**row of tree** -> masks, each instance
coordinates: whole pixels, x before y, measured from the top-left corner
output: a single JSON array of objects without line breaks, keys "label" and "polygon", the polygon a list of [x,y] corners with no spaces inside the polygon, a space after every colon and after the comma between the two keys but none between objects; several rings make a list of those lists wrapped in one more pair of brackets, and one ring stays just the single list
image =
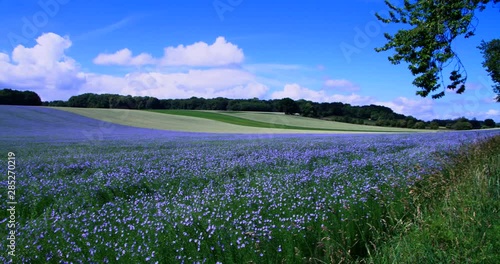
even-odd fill
[{"label": "row of tree", "polygon": [[92,108],[144,109],[171,109],[204,110],[245,111],[256,111],[279,112],[335,121],[359,124],[421,129],[436,129],[443,127],[450,129],[477,129],[491,127],[495,127],[495,123],[491,118],[484,121],[470,120],[463,117],[455,120],[435,120],[428,122],[423,121],[411,116],[407,116],[393,112],[389,107],[375,105],[355,106],[339,102],[319,103],[306,100],[294,100],[289,98],[268,100],[262,100],[257,98],[247,99],[231,99],[219,97],[208,99],[196,97],[185,99],[162,99],[146,96],[126,96],[115,94],[100,94],[86,93],[77,96],[73,96],[67,101],[60,101],[44,102],[44,105],[53,106]]},{"label": "row of tree", "polygon": [[37,93],[30,91],[20,91],[9,89],[3,89],[1,90],[0,91],[0,104],[7,105],[25,105],[38,106],[42,105],[42,103],[41,99]]},{"label": "row of tree", "polygon": [[296,101],[290,98],[266,100],[262,100],[257,98],[247,99],[231,99],[220,97],[208,99],[196,97],[192,97],[187,99],[159,99],[154,97],[144,96],[126,96],[115,94],[100,94],[86,93],[77,96],[73,96],[67,101],[59,101],[45,102],[44,105],[51,106],[79,107],[86,108],[107,108],[130,109],[174,109],[197,110],[216,110],[239,111],[254,111],[283,112],[286,114],[299,114],[306,117],[318,118],[337,117],[346,117],[360,119],[380,120],[407,119],[409,118],[415,121],[420,121],[415,118],[395,113],[388,107],[374,105],[364,106],[353,106],[339,102],[325,103],[318,103],[301,99]]},{"label": "row of tree", "polygon": [[391,108],[375,105],[353,106],[339,102],[319,103],[306,100],[294,100],[289,98],[268,100],[261,100],[257,98],[247,99],[230,99],[221,97],[208,99],[195,97],[184,99],[159,99],[154,97],[126,96],[115,94],[99,94],[87,93],[71,97],[68,101],[60,101],[42,102],[37,93],[30,91],[18,91],[10,89],[2,89],[0,93],[0,104],[13,105],[37,105],[71,107],[94,108],[141,109],[171,109],[204,110],[249,111],[283,112],[287,114],[301,115],[307,117],[358,124],[421,129],[438,129],[442,127],[458,130],[488,128],[496,126],[494,120],[490,119],[479,121],[475,119],[469,120],[464,117],[452,120],[451,119],[443,120],[436,119],[429,122],[425,122],[410,116],[394,113]]}]

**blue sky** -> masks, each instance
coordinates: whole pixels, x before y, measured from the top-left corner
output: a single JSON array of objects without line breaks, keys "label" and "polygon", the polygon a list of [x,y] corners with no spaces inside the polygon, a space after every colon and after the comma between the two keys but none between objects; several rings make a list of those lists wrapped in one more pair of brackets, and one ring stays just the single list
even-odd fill
[{"label": "blue sky", "polygon": [[[469,117],[481,119],[492,118],[500,122],[499,104],[494,102],[491,79],[481,65],[482,57],[477,47],[482,39],[498,38],[499,4],[477,14],[478,22],[476,36],[466,40],[461,39],[454,46],[466,68],[468,75],[468,88],[463,95],[448,93],[443,99],[435,100],[415,96],[416,88],[411,85],[413,78],[405,65],[392,65],[387,59],[393,52],[375,53],[374,48],[385,44],[384,32],[394,33],[399,27],[382,24],[373,16],[375,12],[385,13],[388,9],[382,0],[322,1],[309,2],[299,1],[216,0],[156,1],[106,1],[52,0],[30,1],[0,0],[0,87],[35,90],[44,100],[66,100],[71,96],[87,92],[127,94],[163,98],[216,97],[269,99],[288,97],[322,102],[338,101],[355,105],[378,104],[390,107],[396,112],[414,116],[421,119]],[[397,4],[403,1],[392,1]]]}]

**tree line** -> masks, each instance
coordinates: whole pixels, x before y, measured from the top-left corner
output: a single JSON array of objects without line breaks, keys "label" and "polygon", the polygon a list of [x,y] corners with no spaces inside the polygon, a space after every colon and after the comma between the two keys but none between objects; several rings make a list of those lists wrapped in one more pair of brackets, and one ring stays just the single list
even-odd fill
[{"label": "tree line", "polygon": [[87,93],[70,97],[68,101],[57,100],[43,103],[37,93],[30,91],[18,91],[10,89],[2,89],[0,93],[0,104],[11,105],[37,105],[67,107],[97,108],[134,109],[143,110],[154,109],[214,110],[231,111],[251,111],[282,112],[289,115],[301,115],[301,116],[348,123],[393,127],[423,129],[438,129],[442,127],[450,129],[461,130],[487,128],[495,127],[496,123],[491,119],[480,121],[475,119],[469,120],[465,117],[443,120],[437,119],[425,122],[414,117],[396,113],[388,107],[375,105],[354,106],[340,102],[327,102],[319,103],[303,99],[295,100],[289,98],[265,100],[256,98],[246,99],[231,99],[220,97],[207,99],[196,97],[184,99],[160,99],[148,96],[138,96],[111,94],[101,94]]},{"label": "tree line", "polygon": [[339,102],[327,102],[319,103],[303,99],[295,100],[289,98],[265,100],[256,98],[246,99],[231,99],[220,97],[207,99],[198,97],[193,97],[185,99],[160,99],[148,96],[138,96],[111,94],[99,94],[87,93],[70,97],[68,101],[58,101],[44,102],[43,105],[49,106],[95,108],[136,109],[140,110],[149,109],[170,109],[203,110],[283,112],[290,115],[300,115],[306,117],[317,118],[334,121],[358,124],[392,127],[423,129],[438,129],[442,127],[459,130],[488,128],[497,126],[492,119],[480,121],[474,119],[470,120],[464,117],[455,119],[424,121],[411,116],[396,113],[388,107],[375,105],[355,106]]},{"label": "tree line", "polygon": [[0,91],[0,104],[5,105],[25,105],[38,106],[42,105],[42,103],[41,99],[38,94],[32,91],[20,91],[9,89],[3,89],[1,90]]}]

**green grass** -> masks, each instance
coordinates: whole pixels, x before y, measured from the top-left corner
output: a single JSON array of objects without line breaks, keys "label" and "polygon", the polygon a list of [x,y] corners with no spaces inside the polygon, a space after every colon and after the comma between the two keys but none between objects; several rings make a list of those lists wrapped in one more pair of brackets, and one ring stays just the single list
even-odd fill
[{"label": "green grass", "polygon": [[236,125],[252,127],[267,128],[291,129],[308,130],[319,130],[334,131],[337,129],[330,129],[311,127],[292,126],[276,123],[271,123],[258,121],[220,113],[192,110],[150,110],[154,112],[175,115],[195,117],[202,118]]},{"label": "green grass", "polygon": [[229,112],[209,111],[187,110],[151,110],[143,111],[139,110],[84,108],[52,107],[52,108],[77,114],[96,119],[118,124],[137,127],[177,131],[220,133],[271,134],[282,133],[356,133],[383,132],[418,132],[418,130],[369,126],[341,123],[297,116],[290,116],[281,114],[264,112]]},{"label": "green grass", "polygon": [[380,244],[378,250],[374,252],[370,261],[374,263],[500,263],[500,136],[472,147],[457,154],[450,165],[442,171],[426,178],[410,191],[412,216],[403,221],[399,221],[395,235],[384,244]]},{"label": "green grass", "polygon": [[[233,116],[229,115],[225,115],[214,112],[210,112],[193,110],[149,110],[153,112],[175,115],[188,116],[208,119],[221,122],[243,126],[257,127],[266,128],[283,128],[281,129],[293,128],[288,126],[278,124],[274,124],[257,121],[247,119]],[[310,129],[308,128],[298,128],[301,129]]]},{"label": "green grass", "polygon": [[194,117],[202,118],[242,126],[264,128],[304,130],[315,131],[341,131],[364,132],[415,132],[415,130],[392,128],[386,128],[370,126],[366,126],[328,121],[321,120],[296,116],[292,116],[274,113],[258,112],[236,112],[214,111],[184,110],[150,110],[153,112],[174,115]]},{"label": "green grass", "polygon": [[[376,132],[374,131],[361,131],[337,129],[318,129],[291,127],[284,128],[284,126],[254,122],[250,120],[243,119],[225,118],[226,116],[221,114],[217,114],[218,121],[215,117],[209,118],[201,117],[202,113],[211,113],[206,111],[180,110],[186,112],[183,114],[166,114],[162,112],[144,111],[137,110],[90,108],[52,107],[52,108],[77,114],[96,119],[118,124],[137,127],[177,131],[199,132],[220,133],[264,134],[295,133],[340,133],[363,132]],[[252,125],[241,125],[237,122]]]},{"label": "green grass", "polygon": [[[220,111],[219,113],[256,121],[270,123],[293,126],[306,127],[312,127],[322,129],[348,130],[353,131],[389,132],[413,132],[422,131],[424,130],[419,130],[399,128],[362,125],[331,121],[292,115],[286,115],[278,113],[262,112],[226,112]],[[425,131],[429,133],[429,130]]]}]

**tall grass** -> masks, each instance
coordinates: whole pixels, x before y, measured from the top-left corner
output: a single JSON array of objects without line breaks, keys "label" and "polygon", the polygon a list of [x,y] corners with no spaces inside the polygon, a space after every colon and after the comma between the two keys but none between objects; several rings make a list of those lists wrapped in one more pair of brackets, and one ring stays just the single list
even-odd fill
[{"label": "tall grass", "polygon": [[466,147],[454,154],[448,166],[438,173],[432,174],[425,178],[410,190],[411,203],[411,216],[399,224],[394,236],[384,243],[380,247],[372,256],[363,261],[375,263],[500,263],[500,137],[496,136],[490,140],[474,145]]}]

